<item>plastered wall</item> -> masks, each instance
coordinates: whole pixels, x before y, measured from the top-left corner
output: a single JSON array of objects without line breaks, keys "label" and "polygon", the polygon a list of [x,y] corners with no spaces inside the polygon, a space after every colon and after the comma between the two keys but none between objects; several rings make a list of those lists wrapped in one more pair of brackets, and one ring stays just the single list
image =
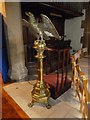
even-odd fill
[{"label": "plastered wall", "polygon": [[66,36],[66,39],[71,39],[71,45],[74,50],[78,50],[78,49],[82,48],[82,45],[80,41],[82,36],[83,36],[84,30],[85,29],[81,28],[81,21],[84,20],[85,20],[85,14],[85,10],[81,11],[84,13],[84,15],[80,17],[76,17],[71,19],[65,20],[65,30],[64,28],[65,31],[64,32]]}]

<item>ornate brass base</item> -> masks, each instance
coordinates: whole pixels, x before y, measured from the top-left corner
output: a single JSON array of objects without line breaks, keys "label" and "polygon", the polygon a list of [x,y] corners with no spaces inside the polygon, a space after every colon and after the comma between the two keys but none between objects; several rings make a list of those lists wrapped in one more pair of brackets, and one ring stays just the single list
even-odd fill
[{"label": "ornate brass base", "polygon": [[45,105],[48,109],[51,108],[51,107],[48,102],[49,96],[50,98],[50,93],[48,87],[47,83],[46,85],[44,81],[42,82],[41,83],[38,79],[37,82],[34,86],[32,93],[31,91],[32,97],[32,102],[28,104],[30,105],[27,106],[31,107],[35,104],[33,103],[38,103],[45,104]]}]

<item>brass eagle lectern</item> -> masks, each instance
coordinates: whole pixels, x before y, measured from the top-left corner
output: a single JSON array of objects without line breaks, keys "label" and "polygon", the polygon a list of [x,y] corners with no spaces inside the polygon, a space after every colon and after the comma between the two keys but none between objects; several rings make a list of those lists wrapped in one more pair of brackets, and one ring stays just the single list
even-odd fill
[{"label": "brass eagle lectern", "polygon": [[34,33],[35,36],[36,34],[37,39],[34,43],[34,48],[36,49],[37,53],[37,55],[35,56],[38,60],[38,79],[36,83],[33,88],[33,91],[31,93],[32,97],[32,101],[31,102],[28,106],[30,107],[34,106],[32,105],[37,102],[38,103],[40,103],[45,104],[48,109],[51,107],[48,102],[48,100],[50,96],[50,92],[48,88],[48,84],[45,83],[43,79],[43,59],[45,56],[44,57],[43,53],[46,48],[45,40],[43,40],[43,35],[42,31],[38,25],[38,24],[35,19],[34,15],[30,12],[27,13],[26,11],[26,15],[29,16],[29,24],[32,29],[32,30]]}]

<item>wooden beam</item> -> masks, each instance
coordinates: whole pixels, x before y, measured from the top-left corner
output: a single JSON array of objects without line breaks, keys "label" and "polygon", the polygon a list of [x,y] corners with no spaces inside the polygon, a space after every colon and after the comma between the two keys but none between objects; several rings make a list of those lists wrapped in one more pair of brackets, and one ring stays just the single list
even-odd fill
[{"label": "wooden beam", "polygon": [[[63,5],[59,7],[59,6],[58,7],[54,6],[47,3],[37,3],[47,7],[46,6],[58,10],[58,11],[63,11],[64,12],[64,14],[67,14],[67,15],[72,15],[73,17],[79,17],[79,16],[82,16],[84,14],[80,12],[76,12],[77,11],[70,10],[64,7],[63,7]],[[62,14],[63,14],[63,13]]]}]

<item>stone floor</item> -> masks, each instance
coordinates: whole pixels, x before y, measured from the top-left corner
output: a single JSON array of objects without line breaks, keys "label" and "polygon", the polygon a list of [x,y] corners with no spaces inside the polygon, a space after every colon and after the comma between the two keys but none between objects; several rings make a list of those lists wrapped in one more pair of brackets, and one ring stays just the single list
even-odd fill
[{"label": "stone floor", "polygon": [[[24,111],[30,118],[73,118],[77,119],[81,118],[81,113],[79,111],[79,102],[78,98],[75,98],[75,93],[73,89],[71,88],[66,92],[58,98],[55,100],[54,101],[51,97],[49,100],[50,104],[51,104],[52,108],[48,110],[46,107],[39,104],[36,104],[31,108],[28,107],[28,103],[30,103],[31,99],[31,92],[33,88],[34,82],[35,84],[35,79],[37,79],[37,74],[35,73],[34,75],[29,77],[29,81],[13,83],[4,87],[4,89],[12,98]],[[82,68],[82,70],[87,76],[89,78],[88,70],[90,69],[89,60],[88,60],[84,58],[81,61],[80,65]],[[71,75],[71,69],[69,69],[70,71],[69,70],[69,75]],[[33,81],[31,80],[34,79]],[[89,83],[90,85],[90,80]]]},{"label": "stone floor", "polygon": [[4,89],[12,98],[24,111],[30,118],[74,118],[76,119],[81,118],[81,113],[79,111],[79,102],[77,98],[75,98],[73,89],[72,88],[70,89],[65,93],[61,96],[55,100],[51,98],[49,99],[49,103],[50,103],[52,107],[49,109],[48,109],[44,106],[40,104],[36,104],[31,108],[28,107],[28,103],[30,103],[31,99],[31,92],[36,81],[34,80],[32,81],[30,81],[13,83],[4,87]]}]

